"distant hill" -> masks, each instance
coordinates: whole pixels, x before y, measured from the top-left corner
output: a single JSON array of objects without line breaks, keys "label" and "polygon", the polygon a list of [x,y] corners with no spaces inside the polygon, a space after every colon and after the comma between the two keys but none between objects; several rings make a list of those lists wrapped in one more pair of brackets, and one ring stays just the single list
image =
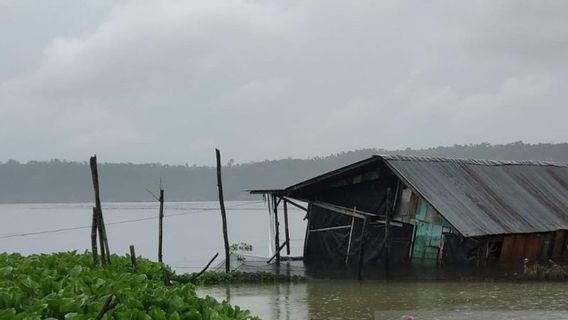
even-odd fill
[{"label": "distant hill", "polygon": [[[415,150],[411,149],[398,150],[364,149],[309,159],[286,159],[236,164],[231,163],[223,168],[225,194],[226,200],[246,200],[255,198],[246,193],[246,189],[284,187],[316,175],[368,157],[374,154],[395,154],[503,160],[537,160],[568,161],[568,143],[554,144],[544,143],[534,144],[516,143],[497,145],[486,143],[471,145],[458,145]],[[153,201],[146,189],[156,190],[161,177],[168,201],[217,200],[215,168],[203,166],[189,166],[154,164],[104,163],[99,165],[102,199],[107,202]],[[87,162],[70,162],[58,160],[22,163],[11,160],[0,164],[0,203],[63,202],[93,202],[90,168]]]}]

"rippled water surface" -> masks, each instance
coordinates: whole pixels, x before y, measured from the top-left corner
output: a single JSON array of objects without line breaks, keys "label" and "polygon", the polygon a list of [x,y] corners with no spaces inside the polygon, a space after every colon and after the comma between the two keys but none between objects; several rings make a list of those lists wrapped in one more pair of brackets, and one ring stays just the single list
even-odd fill
[{"label": "rippled water surface", "polygon": [[200,295],[210,295],[221,300],[226,300],[250,310],[263,319],[285,320],[295,319],[404,319],[404,315],[410,315],[417,319],[568,319],[568,284],[560,283],[504,283],[438,282],[326,281],[311,281],[306,283],[294,284],[263,285],[219,286],[199,289]]}]

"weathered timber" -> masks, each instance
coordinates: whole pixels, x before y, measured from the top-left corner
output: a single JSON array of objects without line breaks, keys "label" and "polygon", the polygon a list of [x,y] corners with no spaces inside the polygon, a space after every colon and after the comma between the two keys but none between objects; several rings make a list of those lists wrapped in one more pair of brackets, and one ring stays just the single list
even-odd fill
[{"label": "weathered timber", "polygon": [[[278,200],[274,194],[273,197],[273,209],[275,220],[275,240],[274,238],[275,244],[275,248],[279,248],[280,247],[279,234],[279,230],[278,209],[278,204],[279,204]],[[280,262],[280,250],[277,250],[275,255],[276,259],[276,263],[279,264]]]},{"label": "weathered timber", "polygon": [[134,245],[130,245],[130,253],[132,268],[133,272],[136,272],[137,270],[137,265],[135,249]]},{"label": "weathered timber", "polygon": [[103,242],[101,247],[101,251],[104,246],[106,262],[111,265],[110,252],[103,215],[100,194],[100,190],[98,172],[97,161],[96,154],[90,158],[90,165],[94,191],[95,197],[95,205],[98,215],[97,219],[97,223],[99,227],[99,235]]},{"label": "weathered timber", "polygon": [[288,214],[287,203],[285,200],[283,203],[284,216],[285,224],[285,235],[286,247],[286,251],[287,255],[290,255],[290,240],[289,231]]},{"label": "weathered timber", "polygon": [[228,273],[230,272],[230,251],[228,235],[227,226],[226,212],[224,202],[222,182],[222,177],[221,158],[220,151],[216,148],[216,155],[217,177],[217,182],[219,198],[220,207],[222,219],[223,234],[225,250],[225,272]]},{"label": "weathered timber", "polygon": [[93,265],[96,266],[98,265],[98,259],[97,238],[97,211],[95,207],[93,207],[92,221],[91,238],[91,246],[93,262]]},{"label": "weathered timber", "polygon": [[159,208],[159,231],[158,252],[158,261],[163,264],[163,229],[164,207],[164,190],[160,188],[159,203],[160,203]]},{"label": "weathered timber", "polygon": [[364,264],[364,256],[366,244],[365,241],[365,234],[367,221],[365,218],[363,221],[363,225],[361,230],[360,239],[360,249],[359,253],[358,270],[358,279],[362,281],[362,272]]},{"label": "weathered timber", "polygon": [[387,188],[386,192],[386,196],[385,223],[384,238],[383,243],[385,247],[384,253],[385,269],[385,277],[388,279],[390,275],[390,243],[389,234],[391,214],[392,209],[391,204],[391,189]]},{"label": "weathered timber", "polygon": [[280,251],[286,246],[286,242],[283,243],[278,247],[276,252],[267,262],[267,264],[271,263],[273,259],[274,260],[276,257],[277,261],[277,263],[279,263],[281,262],[278,262],[278,259],[282,259],[280,257]]},{"label": "weathered timber", "polygon": [[191,277],[190,282],[192,282],[194,281],[206,271],[217,257],[218,257],[219,253],[217,252],[204,268],[198,273],[195,275]]},{"label": "weathered timber", "polygon": [[106,313],[111,310],[119,304],[118,300],[114,299],[114,295],[110,295],[107,299],[103,307],[99,313],[96,317],[95,320],[101,320],[105,314]]}]

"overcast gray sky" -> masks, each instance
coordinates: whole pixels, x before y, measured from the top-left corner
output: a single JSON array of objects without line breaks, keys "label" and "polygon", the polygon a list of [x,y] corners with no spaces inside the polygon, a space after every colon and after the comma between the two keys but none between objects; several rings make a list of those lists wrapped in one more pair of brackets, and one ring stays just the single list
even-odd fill
[{"label": "overcast gray sky", "polygon": [[503,143],[520,140],[527,142],[564,142],[568,140],[568,1],[342,1],[324,0],[304,1],[214,0],[192,1],[154,1],[0,0],[0,159],[39,160],[55,158],[84,161],[96,151],[101,161],[213,164],[215,147],[221,148],[225,158],[244,161],[320,155],[366,147],[405,148],[482,142]]}]

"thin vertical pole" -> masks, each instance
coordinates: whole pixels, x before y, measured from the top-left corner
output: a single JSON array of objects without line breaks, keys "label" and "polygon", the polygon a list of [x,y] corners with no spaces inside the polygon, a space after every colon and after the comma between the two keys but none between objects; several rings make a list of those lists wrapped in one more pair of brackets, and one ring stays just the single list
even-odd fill
[{"label": "thin vertical pole", "polygon": [[290,243],[289,230],[288,217],[287,202],[283,197],[284,220],[285,218],[285,230],[286,244],[286,248],[287,254],[289,257],[290,253]]},{"label": "thin vertical pole", "polygon": [[135,249],[134,245],[130,245],[130,252],[132,267],[133,272],[135,272],[137,271],[137,267],[136,256]]},{"label": "thin vertical pole", "polygon": [[106,259],[109,265],[111,264],[110,257],[110,253],[104,220],[102,210],[100,195],[99,179],[98,174],[97,161],[96,154],[90,158],[90,165],[92,177],[95,196],[95,205],[98,216],[97,221],[99,232],[100,237],[102,241],[101,251],[104,246]]},{"label": "thin vertical pole", "polygon": [[91,238],[92,253],[93,259],[93,265],[96,266],[98,265],[98,259],[97,238],[97,213],[96,208],[93,207],[92,221]]},{"label": "thin vertical pole", "polygon": [[219,198],[222,220],[223,233],[225,250],[225,272],[228,273],[230,272],[230,256],[228,235],[227,228],[226,212],[224,204],[222,181],[221,162],[221,158],[220,151],[216,148],[216,154],[217,176],[217,182]]},{"label": "thin vertical pole", "polygon": [[160,188],[159,203],[160,203],[159,210],[159,234],[158,255],[158,261],[163,264],[163,229],[164,207],[164,190]]},{"label": "thin vertical pole", "polygon": [[386,194],[386,199],[385,222],[385,227],[384,238],[383,242],[385,247],[385,277],[388,279],[390,275],[390,244],[389,233],[390,229],[391,211],[391,189],[387,187]]},{"label": "thin vertical pole", "polygon": [[278,210],[278,203],[276,195],[272,195],[273,199],[273,207],[275,219],[275,237],[274,242],[275,240],[275,246],[277,250],[276,255],[276,265],[280,264],[280,252],[278,249],[280,248],[279,237],[279,231]]},{"label": "thin vertical pole", "polygon": [[104,239],[102,235],[103,233],[102,229],[102,225],[100,222],[100,215],[98,209],[95,207],[93,207],[93,214],[96,215],[97,219],[97,228],[99,233],[99,237],[101,256],[101,262],[102,266],[106,266],[107,262],[108,261],[106,256],[107,254],[106,252]]}]

